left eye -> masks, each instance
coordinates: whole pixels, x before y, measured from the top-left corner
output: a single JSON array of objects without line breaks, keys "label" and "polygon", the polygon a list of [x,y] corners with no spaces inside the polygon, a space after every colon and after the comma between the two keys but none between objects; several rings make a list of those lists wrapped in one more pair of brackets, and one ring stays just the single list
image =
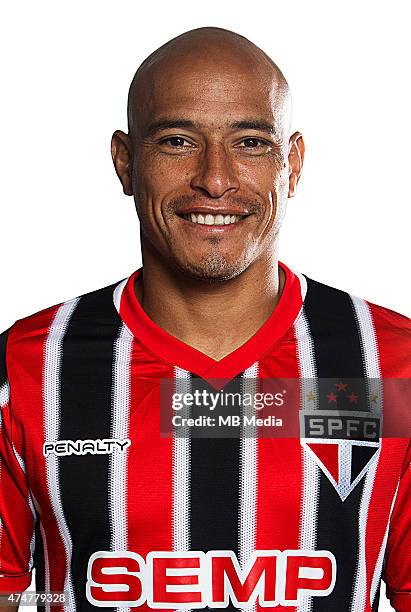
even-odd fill
[{"label": "left eye", "polygon": [[245,148],[256,148],[260,146],[267,146],[267,144],[264,140],[257,138],[246,138],[241,141],[240,146],[240,147]]}]

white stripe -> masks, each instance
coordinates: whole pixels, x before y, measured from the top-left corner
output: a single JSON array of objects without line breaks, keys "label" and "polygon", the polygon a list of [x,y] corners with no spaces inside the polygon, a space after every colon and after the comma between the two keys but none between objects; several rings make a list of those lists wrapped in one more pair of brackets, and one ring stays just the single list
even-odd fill
[{"label": "white stripe", "polygon": [[[370,409],[374,412],[381,412],[382,406],[382,386],[378,347],[375,328],[369,306],[364,300],[355,296],[350,296],[354,307],[357,319],[363,351],[363,356],[368,387],[369,401]],[[373,402],[373,397],[378,399]]]},{"label": "white stripe", "polygon": [[[257,453],[258,443],[256,427],[253,426],[242,427],[242,435],[240,443],[240,487],[239,522],[239,559],[240,567],[243,569],[254,551],[256,544],[256,510],[257,488]],[[242,379],[242,395],[247,394],[254,396],[256,392],[258,372],[259,372],[258,361],[244,371]],[[244,416],[251,416],[255,415],[255,407],[247,404],[244,408]],[[249,610],[256,610],[256,604],[253,604]]]},{"label": "white stripe", "polygon": [[[30,543],[30,556],[29,571],[32,571],[34,567],[34,561],[35,541],[35,532],[33,529],[33,534]],[[35,521],[36,524],[37,520],[37,518]]]},{"label": "white stripe", "polygon": [[[45,592],[50,592],[51,587],[50,586],[50,571],[48,551],[47,538],[42,522],[40,520],[39,526],[42,538],[43,544],[44,557],[45,579]],[[50,611],[50,605],[46,603],[45,607],[47,611]]]},{"label": "white stripe", "polygon": [[395,503],[400,483],[398,482],[397,486],[392,502],[389,517],[379,553],[373,575],[370,591],[370,602],[371,606],[373,605],[379,585],[380,585],[381,578],[386,547],[388,539],[389,530],[391,517]]},{"label": "white stripe", "polygon": [[[125,286],[129,278],[125,278],[116,286],[113,292],[113,301],[116,309],[119,315],[120,315],[120,309],[121,297]],[[123,325],[128,331],[130,335],[133,335],[131,331],[123,321]]]},{"label": "white stripe", "polygon": [[288,267],[293,274],[298,278],[300,285],[300,289],[302,302],[304,302],[306,296],[307,290],[307,282],[305,276],[291,266],[289,264]]},{"label": "white stripe", "polygon": [[26,468],[25,463],[23,459],[19,453],[17,449],[14,445],[14,442],[12,445],[14,453],[21,468],[24,474],[26,475]]},{"label": "white stripe", "polygon": [[[256,527],[256,506],[257,484],[257,446],[256,427],[251,425],[242,428],[242,435],[240,447],[240,512],[239,521],[240,525],[239,530],[239,558],[240,566],[244,567],[255,549]],[[246,394],[255,395],[259,368],[257,362],[243,372],[242,385],[242,395]],[[251,417],[255,414],[255,407],[247,405],[244,408],[244,416]]]},{"label": "white stripe", "polygon": [[[189,428],[185,429],[179,427],[180,435],[173,437],[173,507],[172,511],[173,517],[173,551],[186,551],[190,550],[189,516],[190,510],[190,435]],[[174,367],[175,387],[175,392],[184,394],[190,392],[191,384],[191,374],[187,371],[178,367]],[[182,418],[188,417],[189,406],[184,406],[181,414]]]},{"label": "white stripe", "polygon": [[[316,365],[313,341],[309,327],[308,321],[303,308],[295,322],[294,327],[297,344],[297,352],[299,367],[299,372],[301,379],[301,397],[302,407],[304,410],[313,409],[318,409],[319,405],[319,397]],[[309,399],[312,392],[314,400]]]},{"label": "white stripe", "polygon": [[[191,542],[189,527],[190,501],[190,471],[191,451],[190,428],[179,428],[179,436],[173,435],[173,496],[172,519],[173,524],[172,528],[173,546],[173,551],[189,551]],[[175,388],[175,392],[184,394],[190,392],[191,388],[191,373],[179,367],[174,367]],[[190,410],[189,406],[184,405],[180,414],[182,418],[190,417]],[[191,612],[191,610],[187,610],[184,612]]]},{"label": "white stripe", "polygon": [[4,408],[6,404],[8,404],[9,400],[10,390],[8,381],[6,381],[0,388],[0,408]]},{"label": "white stripe", "polygon": [[302,302],[304,302],[306,296],[307,290],[307,282],[305,277],[299,272],[293,269],[294,274],[298,277],[300,284],[300,289]]},{"label": "white stripe", "polygon": [[[112,406],[112,413],[111,418],[112,422],[111,433],[112,438],[123,440],[129,436],[130,398],[130,379],[132,344],[133,338],[126,326],[122,325],[114,346]],[[126,501],[127,491],[126,483],[127,475],[128,447],[124,452],[115,452],[110,455],[109,478],[109,499],[111,534],[111,550],[120,551],[128,551],[127,513]],[[117,611],[129,612],[129,607],[116,608]]]},{"label": "white stripe", "polygon": [[117,311],[120,315],[120,305],[122,293],[126,284],[128,280],[128,278],[124,279],[118,283],[113,292],[113,301]]},{"label": "white stripe", "polygon": [[[44,375],[44,402],[45,442],[55,441],[59,439],[60,429],[60,406],[62,345],[67,326],[80,298],[75,298],[63,304],[59,307],[51,324],[46,341],[45,350]],[[64,612],[76,612],[76,607],[71,572],[72,542],[62,507],[59,477],[59,457],[51,453],[45,458],[47,482],[50,499],[63,543],[65,548],[66,573],[64,589],[69,595],[64,605]],[[46,603],[47,612],[50,610],[50,603]],[[46,580],[49,584],[49,577],[46,573]]]},{"label": "white stripe", "polygon": [[[370,410],[378,414],[382,412],[383,401],[382,386],[378,346],[375,328],[369,306],[363,299],[350,295],[354,307],[361,341],[365,372],[368,388],[368,397]],[[358,554],[358,562],[355,579],[352,607],[352,612],[363,612],[366,608],[366,578],[367,574],[366,559],[366,520],[376,472],[380,455],[380,449],[374,458],[373,464],[369,469],[366,477],[360,510]]]},{"label": "white stripe", "polygon": [[[34,529],[37,519],[30,488],[28,488],[28,502],[33,518],[33,533],[32,538],[30,544],[30,551],[29,570],[30,572],[33,566],[34,562],[33,554],[34,556],[35,536]],[[26,468],[25,463],[23,459],[13,444],[13,450],[19,464],[23,472],[27,478],[26,472]]]},{"label": "white stripe", "polygon": [[[317,538],[317,523],[319,496],[320,468],[310,455],[307,448],[302,445],[302,461],[303,465],[302,486],[302,508],[301,513],[299,547],[304,550],[315,550]],[[297,344],[297,351],[301,384],[301,409],[318,409],[318,386],[313,341],[306,316],[303,308],[295,322],[294,327]],[[297,608],[298,612],[309,612],[312,608],[312,597],[304,597],[301,603]],[[315,400],[309,399],[310,393],[314,394]]]},{"label": "white stripe", "polygon": [[361,612],[365,610],[366,602],[366,581],[367,577],[366,556],[366,538],[367,518],[378,462],[380,452],[380,448],[373,459],[372,464],[369,468],[366,475],[360,504],[358,530],[359,534],[359,538],[357,564],[354,589],[351,608],[351,612]]},{"label": "white stripe", "polygon": [[363,357],[365,362],[366,374],[368,377],[379,378],[380,376],[379,356],[376,335],[371,313],[368,305],[364,300],[355,296],[350,296],[354,306],[358,322],[363,345],[364,349],[364,353]]}]

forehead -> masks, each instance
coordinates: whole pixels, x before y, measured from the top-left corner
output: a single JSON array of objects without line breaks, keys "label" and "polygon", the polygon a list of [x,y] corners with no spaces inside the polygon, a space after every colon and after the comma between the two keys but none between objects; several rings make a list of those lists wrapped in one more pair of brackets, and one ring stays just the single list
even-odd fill
[{"label": "forehead", "polygon": [[201,57],[188,61],[184,57],[156,68],[145,79],[144,88],[139,87],[138,99],[136,100],[137,122],[141,127],[161,117],[171,115],[194,120],[204,124],[222,125],[228,121],[241,120],[248,117],[259,118],[276,123],[281,113],[281,100],[282,94],[274,74],[267,66],[251,65],[239,60],[225,61]]}]

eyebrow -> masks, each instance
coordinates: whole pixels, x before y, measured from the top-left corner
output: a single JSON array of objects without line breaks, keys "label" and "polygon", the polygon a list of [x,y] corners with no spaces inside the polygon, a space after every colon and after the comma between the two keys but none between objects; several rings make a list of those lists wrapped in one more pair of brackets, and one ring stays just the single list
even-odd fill
[{"label": "eyebrow", "polygon": [[271,134],[275,134],[275,129],[274,125],[262,120],[256,119],[248,120],[237,121],[233,123],[230,127],[236,129],[245,130],[249,129],[258,131],[262,131]]},{"label": "eyebrow", "polygon": [[[145,131],[145,135],[152,135],[157,132],[164,130],[176,128],[201,129],[202,125],[191,120],[181,119],[164,118],[153,122],[148,125]],[[271,123],[258,119],[251,119],[249,120],[240,120],[234,122],[228,126],[232,129],[261,131],[275,136],[275,127]]]},{"label": "eyebrow", "polygon": [[165,119],[161,119],[157,121],[150,123],[147,127],[145,131],[145,135],[151,135],[159,131],[169,129],[176,128],[180,128],[199,129],[201,125],[190,120],[180,119]]}]

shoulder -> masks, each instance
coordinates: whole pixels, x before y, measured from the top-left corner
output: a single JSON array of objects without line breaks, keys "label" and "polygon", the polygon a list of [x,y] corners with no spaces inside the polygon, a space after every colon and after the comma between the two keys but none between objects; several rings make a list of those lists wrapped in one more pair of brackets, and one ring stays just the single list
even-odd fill
[{"label": "shoulder", "polygon": [[337,288],[323,283],[304,275],[307,282],[307,290],[305,298],[305,302],[306,308],[318,310],[322,317],[336,319],[348,314],[351,309],[359,316],[367,314],[371,317],[373,322],[381,331],[408,336],[411,334],[411,319],[400,313],[351,293],[349,291]]},{"label": "shoulder", "polygon": [[402,314],[382,306],[366,301],[364,301],[369,309],[372,319],[379,350],[379,354],[382,367],[382,372],[385,377],[411,377],[411,319]]},{"label": "shoulder", "polygon": [[394,336],[403,336],[409,339],[411,338],[411,319],[405,315],[381,305],[376,304],[366,300],[364,300],[371,312],[374,322],[379,329],[388,333],[390,333]]},{"label": "shoulder", "polygon": [[41,351],[41,347],[49,337],[58,338],[63,336],[72,321],[80,321],[84,332],[91,332],[100,327],[104,328],[118,324],[118,314],[113,301],[113,291],[120,281],[79,295],[40,310],[17,320],[7,329],[0,334],[0,360],[4,366],[11,356],[22,355],[25,359],[29,359],[31,349],[35,350],[38,355]]},{"label": "shoulder", "polygon": [[411,372],[411,319],[400,313],[353,294],[348,291],[336,288],[314,280],[304,275],[307,281],[307,291],[304,306],[307,316],[318,329],[319,333],[327,333],[344,336],[350,328],[358,331],[361,343],[373,349],[378,356],[381,366],[381,372],[383,376],[390,377],[409,376]]}]

